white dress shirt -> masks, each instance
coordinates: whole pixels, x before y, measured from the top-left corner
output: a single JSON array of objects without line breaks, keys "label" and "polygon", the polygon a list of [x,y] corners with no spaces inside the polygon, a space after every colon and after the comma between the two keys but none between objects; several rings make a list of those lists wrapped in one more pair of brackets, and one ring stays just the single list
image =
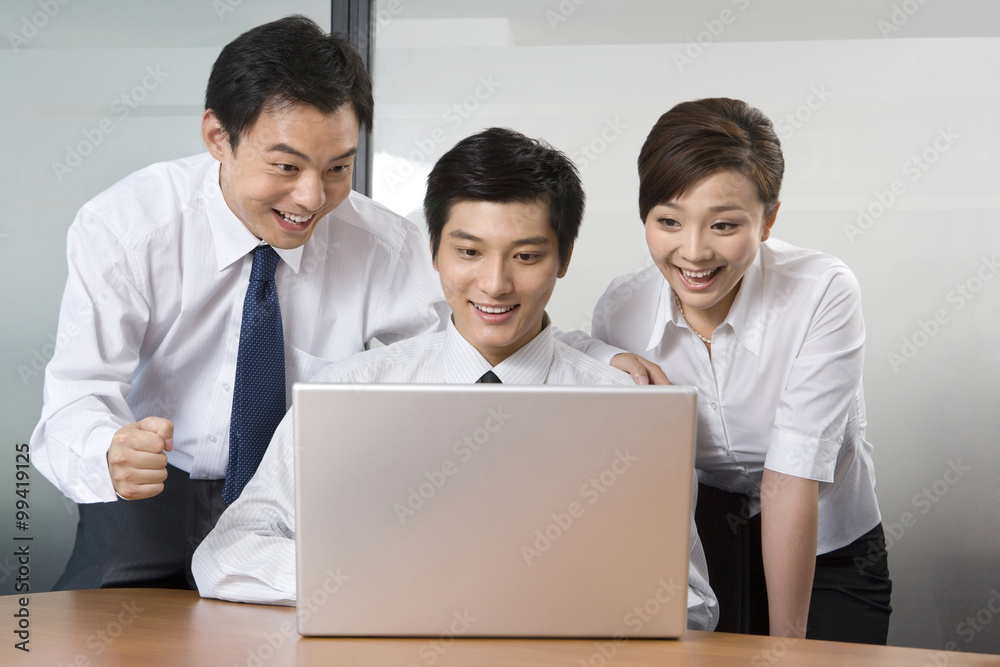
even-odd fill
[{"label": "white dress shirt", "polygon": [[760,486],[764,467],[780,473],[819,481],[817,554],[823,554],[853,542],[880,522],[871,446],[864,438],[867,423],[861,382],[865,336],[858,283],[849,269],[834,257],[771,239],[761,245],[757,258],[745,274],[728,315],[712,334],[711,355],[675,306],[671,288],[655,265],[614,280],[598,303],[593,319],[593,335],[611,344],[643,355],[660,364],[673,385],[694,385],[699,389],[696,464],[701,482],[752,497],[751,514],[759,513]]},{"label": "white dress shirt", "polygon": [[[242,310],[252,264],[252,251],[260,242],[228,208],[219,186],[219,163],[205,154],[140,169],[83,206],[68,233],[69,274],[60,312],[57,348],[46,370],[43,412],[30,441],[34,464],[70,499],[84,503],[116,500],[105,457],[113,435],[121,426],[150,415],[174,421],[174,449],[168,455],[169,462],[197,479],[223,479],[228,464],[228,439]],[[360,351],[373,337],[388,343],[440,328],[442,297],[425,238],[413,224],[354,191],[345,202],[318,222],[310,240],[301,248],[277,251],[281,259],[276,275],[286,349],[286,386],[308,379],[326,365]]]},{"label": "white dress shirt", "polygon": [[[294,457],[291,409],[279,426],[256,473],[239,498],[223,514],[215,528],[195,551],[192,568],[201,596],[235,601],[291,605],[296,599]],[[564,385],[633,384],[629,375],[603,364],[553,338],[551,325],[526,345],[493,368],[450,322],[446,330],[361,354],[329,366],[316,375],[313,381],[339,383],[432,383],[473,384],[490,369],[506,384],[560,384]],[[688,604],[688,625],[694,629],[714,629],[718,619],[717,600],[709,585],[704,553],[692,520]]]}]

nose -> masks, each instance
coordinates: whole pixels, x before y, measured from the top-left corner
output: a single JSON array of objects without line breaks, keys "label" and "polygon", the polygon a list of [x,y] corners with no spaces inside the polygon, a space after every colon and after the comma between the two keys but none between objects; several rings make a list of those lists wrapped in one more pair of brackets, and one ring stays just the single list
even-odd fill
[{"label": "nose", "polygon": [[491,297],[500,297],[512,291],[513,287],[511,272],[508,263],[504,257],[486,257],[481,265],[478,284],[481,291]]},{"label": "nose", "polygon": [[708,236],[701,231],[697,226],[691,226],[683,232],[684,236],[680,249],[682,257],[687,261],[693,263],[702,262],[711,259],[713,255],[709,242]]},{"label": "nose", "polygon": [[297,180],[292,195],[292,199],[296,204],[309,211],[313,212],[319,210],[326,202],[326,194],[323,181],[319,174],[308,171],[303,171]]}]

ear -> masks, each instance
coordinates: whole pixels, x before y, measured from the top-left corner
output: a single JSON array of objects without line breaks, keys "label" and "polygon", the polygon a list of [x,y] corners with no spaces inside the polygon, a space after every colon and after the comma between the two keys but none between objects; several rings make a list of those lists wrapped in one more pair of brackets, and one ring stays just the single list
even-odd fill
[{"label": "ear", "polygon": [[429,246],[432,257],[432,265],[435,271],[439,272],[438,263],[437,252],[435,254],[433,241],[429,241]]},{"label": "ear", "polygon": [[560,279],[566,275],[572,257],[574,246],[574,244],[570,244],[567,255],[565,261],[561,267],[559,272],[556,277]]},{"label": "ear", "polygon": [[777,214],[781,204],[780,200],[776,202],[774,210],[769,217],[764,220],[764,224],[761,236],[761,242],[765,241],[769,238],[771,229],[775,223]]},{"label": "ear", "polygon": [[203,114],[202,125],[202,134],[203,140],[210,154],[217,160],[222,162],[226,152],[226,147],[228,143],[228,136],[221,124],[211,109],[207,109]]}]

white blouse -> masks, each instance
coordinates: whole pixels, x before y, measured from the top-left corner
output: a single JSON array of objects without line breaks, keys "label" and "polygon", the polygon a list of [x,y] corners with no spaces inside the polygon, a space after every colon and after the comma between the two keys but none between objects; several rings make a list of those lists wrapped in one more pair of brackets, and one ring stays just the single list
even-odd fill
[{"label": "white blouse", "polygon": [[702,483],[751,496],[750,515],[759,513],[760,485],[764,467],[780,473],[820,481],[817,554],[823,554],[851,543],[882,521],[874,492],[875,480],[871,444],[865,440],[866,417],[861,378],[865,335],[858,282],[847,266],[834,257],[772,239],[762,244],[757,257],[747,272],[729,314],[713,334],[711,355],[674,305],[671,289],[656,265],[615,279],[597,304],[593,318],[593,337],[642,355],[660,364],[674,385],[694,385],[699,389],[696,465]]}]

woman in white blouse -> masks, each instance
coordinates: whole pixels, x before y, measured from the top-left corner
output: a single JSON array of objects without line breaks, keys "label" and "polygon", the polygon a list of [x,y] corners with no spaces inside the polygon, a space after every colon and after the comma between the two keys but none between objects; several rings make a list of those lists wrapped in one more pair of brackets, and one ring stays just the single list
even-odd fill
[{"label": "woman in white blouse", "polygon": [[784,167],[780,143],[768,118],[738,99],[707,99],[679,104],[658,119],[639,154],[639,209],[654,266],[614,280],[594,310],[593,336],[658,362],[674,384],[695,385],[700,390],[696,464],[701,484],[698,521],[722,615],[718,630],[884,644],[888,630],[890,586],[870,445],[865,439],[866,418],[861,381],[865,336],[858,282],[838,258],[768,239],[780,205],[778,198]]}]

